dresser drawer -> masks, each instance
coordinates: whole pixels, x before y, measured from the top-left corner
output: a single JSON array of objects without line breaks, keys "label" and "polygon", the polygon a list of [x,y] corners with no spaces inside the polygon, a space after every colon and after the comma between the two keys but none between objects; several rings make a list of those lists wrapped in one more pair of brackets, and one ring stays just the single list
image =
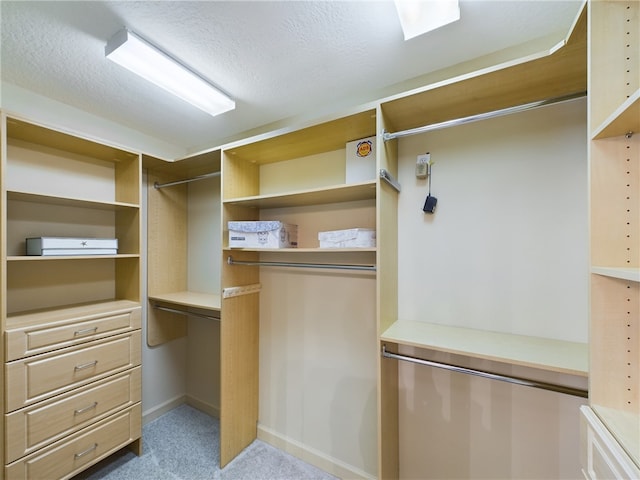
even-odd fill
[{"label": "dresser drawer", "polygon": [[114,302],[112,311],[108,309],[109,305],[101,306],[74,307],[57,311],[53,314],[46,315],[41,313],[18,316],[12,318],[12,324],[21,326],[6,330],[6,360],[10,361],[56,349],[72,346],[108,336],[141,328],[141,307],[117,308],[120,303]]},{"label": "dresser drawer", "polygon": [[14,412],[5,416],[5,434],[6,462],[9,463],[93,423],[107,416],[141,401],[141,368],[137,367],[124,373],[115,375],[72,391],[68,393]]},{"label": "dresser drawer", "polygon": [[91,382],[136,366],[141,364],[141,334],[138,330],[133,332],[110,337],[77,347],[65,348],[52,353],[43,354],[8,363],[5,367],[6,397],[6,409],[7,413]]},{"label": "dresser drawer", "polygon": [[7,466],[5,470],[7,480],[43,480],[66,479],[95,463],[131,442],[141,437],[141,413],[140,404],[136,404],[125,411],[106,418],[94,425]]}]

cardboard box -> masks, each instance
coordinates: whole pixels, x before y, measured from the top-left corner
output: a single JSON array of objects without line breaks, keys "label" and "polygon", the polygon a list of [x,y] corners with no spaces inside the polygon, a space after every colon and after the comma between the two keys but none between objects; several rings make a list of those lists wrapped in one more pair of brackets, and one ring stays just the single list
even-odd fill
[{"label": "cardboard box", "polygon": [[229,239],[229,248],[297,248],[297,225],[286,224],[279,221],[228,221]]},{"label": "cardboard box", "polygon": [[353,228],[353,229],[319,232],[318,237],[321,248],[371,248],[376,246],[376,232],[374,229],[358,228]]},{"label": "cardboard box", "polygon": [[114,238],[89,238],[67,237],[35,237],[26,239],[26,255],[48,256],[91,255],[113,255],[117,254],[118,246],[118,240]]},{"label": "cardboard box", "polygon": [[346,169],[345,184],[357,183],[375,180],[376,176],[376,136],[373,136],[346,143]]}]

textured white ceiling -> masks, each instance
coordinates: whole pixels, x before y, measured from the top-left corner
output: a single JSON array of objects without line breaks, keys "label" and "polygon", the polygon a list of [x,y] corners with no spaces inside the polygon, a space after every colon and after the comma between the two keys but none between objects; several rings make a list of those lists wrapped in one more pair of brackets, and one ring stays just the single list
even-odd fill
[{"label": "textured white ceiling", "polygon": [[[461,20],[405,43],[393,2],[385,1],[9,1],[0,1],[1,30],[1,80],[178,146],[185,151],[195,151],[220,144],[246,131],[290,117],[314,115],[380,98],[380,92],[395,93],[393,86],[449,66],[544,37],[564,38],[580,9],[582,1],[534,0],[503,1],[460,0]],[[229,93],[237,102],[236,110],[214,118],[178,100],[104,58],[104,47],[109,37],[125,26],[151,41]]]}]

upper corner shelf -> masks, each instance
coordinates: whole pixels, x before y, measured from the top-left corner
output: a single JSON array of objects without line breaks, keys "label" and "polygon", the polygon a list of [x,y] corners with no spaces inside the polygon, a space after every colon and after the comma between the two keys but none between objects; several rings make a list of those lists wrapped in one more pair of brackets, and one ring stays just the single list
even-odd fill
[{"label": "upper corner shelf", "polygon": [[631,133],[640,134],[640,88],[632,95],[617,109],[594,131],[592,137],[594,140],[621,136]]},{"label": "upper corner shelf", "polygon": [[292,206],[303,206],[374,199],[376,195],[376,182],[374,180],[366,182],[353,184],[330,186],[330,187],[296,191],[279,194],[260,195],[247,197],[235,198],[223,201],[227,204],[240,205],[247,207],[260,208],[278,208]]},{"label": "upper corner shelf", "polygon": [[250,143],[229,147],[224,153],[235,157],[247,160],[258,165],[280,162],[319,153],[323,153],[345,148],[347,142],[357,139],[375,135],[376,127],[376,109],[369,109],[293,131],[278,131],[266,138],[259,138],[249,139]]}]

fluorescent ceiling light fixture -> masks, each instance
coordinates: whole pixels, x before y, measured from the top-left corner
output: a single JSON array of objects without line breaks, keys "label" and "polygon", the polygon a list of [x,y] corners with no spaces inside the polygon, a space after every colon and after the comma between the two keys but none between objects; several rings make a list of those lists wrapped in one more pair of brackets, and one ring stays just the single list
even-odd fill
[{"label": "fluorescent ceiling light fixture", "polygon": [[458,0],[394,0],[404,34],[405,41],[453,22],[459,20],[460,14]]},{"label": "fluorescent ceiling light fixture", "polygon": [[206,112],[215,116],[235,108],[234,101],[203,78],[158,49],[136,34],[124,28],[114,35],[108,42],[105,48],[105,56],[109,59]]}]

